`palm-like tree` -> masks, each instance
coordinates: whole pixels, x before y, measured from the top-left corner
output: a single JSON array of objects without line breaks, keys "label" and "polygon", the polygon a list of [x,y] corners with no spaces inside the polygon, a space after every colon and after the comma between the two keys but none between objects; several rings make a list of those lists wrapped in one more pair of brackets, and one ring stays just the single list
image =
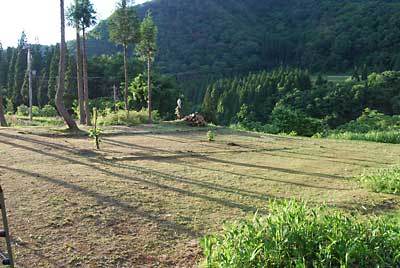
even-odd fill
[{"label": "palm-like tree", "polygon": [[65,89],[65,68],[66,70],[65,61],[66,46],[65,39],[65,23],[64,4],[64,0],[60,0],[60,14],[61,26],[60,28],[61,34],[60,53],[59,70],[58,87],[55,98],[55,103],[58,111],[60,115],[61,115],[71,131],[77,131],[79,130],[76,123],[68,113],[65,107],[63,98]]}]

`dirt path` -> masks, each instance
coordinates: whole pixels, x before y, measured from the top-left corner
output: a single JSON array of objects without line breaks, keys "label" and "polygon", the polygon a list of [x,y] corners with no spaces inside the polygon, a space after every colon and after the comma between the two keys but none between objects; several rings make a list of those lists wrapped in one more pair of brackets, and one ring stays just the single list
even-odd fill
[{"label": "dirt path", "polygon": [[251,215],[254,211],[265,212],[265,205],[270,199],[301,198],[314,203],[325,202],[332,206],[369,212],[384,208],[391,209],[399,208],[400,197],[372,193],[347,180],[366,169],[380,167],[398,163],[400,146],[360,142],[290,138],[220,130],[215,143],[206,142],[205,132],[193,132],[150,134],[147,127],[116,135],[109,135],[104,138],[101,151],[92,151],[92,141],[82,137],[44,136],[23,133],[18,129],[0,129],[0,182],[6,193],[10,225],[13,236],[17,267],[193,267],[202,255],[197,242],[202,235],[220,230],[223,222]]}]

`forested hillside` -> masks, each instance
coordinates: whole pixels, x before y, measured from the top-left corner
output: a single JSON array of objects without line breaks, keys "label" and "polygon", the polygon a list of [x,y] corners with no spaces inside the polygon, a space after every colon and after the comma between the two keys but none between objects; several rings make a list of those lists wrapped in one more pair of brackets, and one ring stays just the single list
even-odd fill
[{"label": "forested hillside", "polygon": [[[160,30],[159,41],[158,67],[162,72],[176,74],[180,77],[187,78],[214,75],[240,73],[277,66],[281,64],[304,68],[314,72],[329,72],[336,73],[349,72],[356,66],[360,67],[365,64],[373,71],[383,71],[389,69],[400,69],[400,1],[364,0],[339,1],[323,0],[155,0],[137,7],[142,16],[148,8],[153,12],[154,18]],[[101,38],[89,40],[89,54],[115,53],[115,45],[108,42],[107,24],[103,21],[95,30]]]},{"label": "forested hillside", "polygon": [[[358,76],[341,83],[328,82],[320,76],[314,84],[306,71],[280,68],[272,72],[260,72],[230,79],[221,79],[212,84],[207,88],[203,103],[203,112],[207,120],[219,124],[239,124],[249,129],[270,132],[289,132],[293,130],[302,135],[310,136],[328,127],[335,128],[359,117],[363,111],[373,109],[380,113],[391,116],[399,114],[400,110],[399,80],[400,72],[392,71],[387,71],[380,74],[375,73],[362,77]],[[389,125],[398,125],[393,120]]]}]

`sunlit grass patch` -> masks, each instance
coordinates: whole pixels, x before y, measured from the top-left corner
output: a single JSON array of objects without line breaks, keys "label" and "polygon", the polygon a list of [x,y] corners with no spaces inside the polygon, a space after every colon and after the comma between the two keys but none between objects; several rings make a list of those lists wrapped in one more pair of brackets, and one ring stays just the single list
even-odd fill
[{"label": "sunlit grass patch", "polygon": [[400,195],[400,167],[392,167],[394,168],[381,169],[371,174],[364,174],[358,178],[362,185],[376,192],[388,193],[392,194],[396,194]]},{"label": "sunlit grass patch", "polygon": [[295,201],[286,201],[281,204],[276,202],[269,204],[269,216],[255,216],[250,220],[242,220],[234,223],[225,228],[224,232],[220,235],[205,238],[202,243],[206,259],[203,265],[208,268],[276,267],[276,268],[335,267],[345,268],[350,267],[400,267],[400,227],[393,221],[377,217],[365,218],[359,215],[353,215],[349,216],[338,210],[330,209],[326,206],[310,207],[306,204]]}]

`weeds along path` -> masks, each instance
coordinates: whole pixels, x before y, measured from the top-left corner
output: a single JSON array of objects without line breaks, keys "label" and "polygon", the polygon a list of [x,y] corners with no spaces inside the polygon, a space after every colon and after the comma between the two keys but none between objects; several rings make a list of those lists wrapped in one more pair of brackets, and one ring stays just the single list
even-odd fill
[{"label": "weeds along path", "polygon": [[153,134],[144,126],[123,134],[104,136],[101,151],[94,151],[92,141],[84,137],[53,136],[24,132],[19,129],[0,130],[0,181],[6,193],[17,267],[194,267],[201,254],[197,240],[205,234],[221,230],[223,222],[248,216],[255,212],[266,213],[266,204],[272,199],[300,198],[315,203],[323,203],[349,210],[364,210],[369,213],[399,208],[400,201],[398,196],[378,194],[362,189],[350,179],[366,170],[398,163],[400,146],[373,143],[281,137],[238,132],[224,129],[218,130],[216,141],[212,143],[206,141],[205,131],[198,131]]}]

